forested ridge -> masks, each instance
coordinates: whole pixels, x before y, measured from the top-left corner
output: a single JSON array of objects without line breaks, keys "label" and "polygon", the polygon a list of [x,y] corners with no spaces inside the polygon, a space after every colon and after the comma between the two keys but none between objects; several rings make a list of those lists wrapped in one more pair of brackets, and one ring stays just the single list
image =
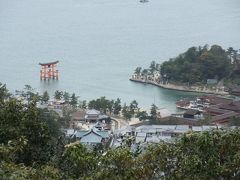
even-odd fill
[{"label": "forested ridge", "polygon": [[169,60],[161,64],[160,72],[163,78],[171,82],[176,82],[194,84],[200,83],[201,84],[206,84],[208,79],[224,80],[226,82],[235,83],[240,84],[240,74],[239,63],[240,65],[239,51],[235,50],[231,47],[225,50],[219,45],[214,45],[209,48],[206,44],[205,46],[193,47],[190,48],[185,52],[176,57]]}]

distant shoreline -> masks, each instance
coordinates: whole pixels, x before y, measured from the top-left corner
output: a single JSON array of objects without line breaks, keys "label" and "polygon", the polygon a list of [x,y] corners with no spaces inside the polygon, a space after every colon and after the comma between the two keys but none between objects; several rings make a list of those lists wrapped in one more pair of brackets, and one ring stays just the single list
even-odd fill
[{"label": "distant shoreline", "polygon": [[129,80],[131,81],[140,83],[145,84],[149,84],[162,88],[172,90],[187,92],[192,92],[208,94],[225,95],[229,95],[229,93],[222,90],[217,89],[215,90],[211,90],[206,88],[201,89],[201,87],[195,86],[181,86],[168,83],[168,84],[159,83],[151,80],[147,80],[136,78],[131,77]]}]

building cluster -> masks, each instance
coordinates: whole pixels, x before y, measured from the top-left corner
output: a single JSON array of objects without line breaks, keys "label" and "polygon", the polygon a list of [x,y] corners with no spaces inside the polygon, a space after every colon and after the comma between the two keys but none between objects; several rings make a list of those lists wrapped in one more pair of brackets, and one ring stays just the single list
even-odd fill
[{"label": "building cluster", "polygon": [[70,124],[70,128],[65,131],[66,136],[76,141],[84,144],[88,146],[89,147],[93,147],[97,145],[103,145],[109,142],[111,138],[110,139],[111,136],[112,122],[110,117],[101,113],[100,111],[93,109],[85,110],[81,109],[73,113],[72,116]]},{"label": "building cluster", "polygon": [[197,122],[196,120],[200,120],[200,119],[204,120],[204,119],[208,121],[208,123],[213,124],[229,125],[233,118],[239,118],[240,116],[240,100],[236,100],[223,97],[221,97],[214,95],[203,95],[205,96],[198,97],[196,101],[181,100],[176,103],[177,107],[186,111],[183,113],[176,114],[172,114],[172,115],[180,120],[185,120],[185,121],[194,120],[196,121],[193,122]]},{"label": "building cluster", "polygon": [[193,132],[200,132],[218,128],[220,128],[220,126],[213,125],[211,126],[200,126],[180,125],[142,125],[137,127],[131,126],[126,126],[114,132],[115,138],[112,146],[115,147],[121,146],[124,141],[124,139],[128,138],[132,138],[134,140],[133,144],[152,143],[158,143],[162,141],[170,141],[184,134],[184,133]]},{"label": "building cluster", "polygon": [[101,144],[105,144],[109,141],[111,136],[110,135],[110,131],[106,130],[105,131],[99,122],[98,122],[91,128],[87,130],[85,129],[67,129],[65,132],[66,136],[70,138],[70,139],[74,139],[74,140],[86,145],[91,146],[93,146]]},{"label": "building cluster", "polygon": [[[110,117],[104,114],[97,110],[93,109],[78,109],[78,110],[72,113],[71,116],[70,124],[68,129],[63,129],[63,131],[67,137],[71,140],[85,144],[90,146],[94,146],[100,144],[104,144],[108,142],[109,141],[112,127],[112,122]],[[38,104],[39,109],[40,108],[47,108],[48,110],[52,110],[56,112],[61,116],[63,115],[63,109],[66,108],[72,109],[71,108],[70,104],[62,100],[51,100],[47,102],[49,103],[43,104]]]},{"label": "building cluster", "polygon": [[111,119],[110,117],[106,115],[101,113],[100,111],[94,109],[91,109],[87,110],[79,110],[73,113],[72,116],[70,124],[70,128],[79,129],[91,129],[96,123],[101,124],[104,130],[111,130]]},{"label": "building cluster", "polygon": [[[240,117],[240,101],[236,101],[229,99],[212,95],[207,95],[205,96],[198,97],[197,106],[202,105],[207,105],[200,108],[190,109],[187,101],[181,101],[179,105],[183,108],[188,107],[184,113],[180,114],[171,115],[170,112],[165,109],[158,109],[157,113],[157,117],[161,119],[172,117],[177,119],[177,124],[183,124],[181,125],[145,125],[125,126],[119,129],[113,130],[113,124],[110,117],[94,109],[80,109],[71,114],[71,120],[69,129],[64,130],[66,136],[75,141],[91,146],[99,145],[99,144],[103,145],[107,143],[112,148],[122,146],[126,139],[131,138],[132,144],[158,143],[162,141],[169,141],[180,136],[185,133],[190,132],[202,132],[214,128],[218,128],[230,122],[235,117]],[[50,101],[45,105],[49,110],[53,110],[57,112],[61,115],[64,108],[69,105],[63,101],[55,101]],[[199,117],[204,117],[205,119],[209,119],[210,126],[198,126],[197,124]]]},{"label": "building cluster", "polygon": [[232,99],[222,98],[224,97],[219,97],[212,95],[211,96],[207,95],[209,96],[204,96],[200,97],[202,101],[208,101],[210,105],[210,106],[204,109],[203,113],[205,117],[205,118],[209,119],[211,124],[223,124],[221,125],[229,124],[232,119],[235,118],[239,118],[240,116],[240,100],[236,101]]},{"label": "building cluster", "polygon": [[46,108],[50,111],[52,110],[56,112],[61,118],[63,115],[63,109],[65,108],[69,108],[70,110],[71,106],[68,104],[70,103],[68,103],[63,100],[59,100],[53,99],[54,100],[50,100],[46,103],[37,102],[39,103],[37,103],[37,107],[42,109]]}]

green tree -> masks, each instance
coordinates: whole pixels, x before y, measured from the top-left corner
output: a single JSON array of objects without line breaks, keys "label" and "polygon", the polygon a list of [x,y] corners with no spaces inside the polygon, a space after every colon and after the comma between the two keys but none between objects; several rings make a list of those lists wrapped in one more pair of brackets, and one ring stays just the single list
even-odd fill
[{"label": "green tree", "polygon": [[158,107],[154,104],[151,105],[150,114],[150,119],[152,123],[156,123],[157,121],[157,111]]},{"label": "green tree", "polygon": [[111,100],[106,99],[106,97],[102,97],[98,98],[99,99],[89,101],[88,106],[90,109],[94,109],[102,111],[104,113],[106,113],[108,110],[108,112],[112,112],[113,105],[113,101]]},{"label": "green tree", "polygon": [[114,103],[113,108],[114,109],[113,112],[115,115],[118,115],[120,112],[122,108],[121,103],[121,101],[118,97],[117,99]]},{"label": "green tree", "polygon": [[50,98],[48,92],[46,90],[43,94],[42,98],[41,98],[44,103],[47,103],[48,102]]},{"label": "green tree", "polygon": [[133,156],[129,150],[124,148],[124,149],[109,150],[106,154],[107,155],[102,156],[100,162],[101,162],[97,173],[95,174],[94,179],[134,179],[134,169],[133,167],[135,162]]},{"label": "green tree", "polygon": [[125,102],[124,105],[122,109],[122,114],[125,119],[130,120],[131,119],[133,115],[132,111],[130,111],[130,109],[126,104]]},{"label": "green tree", "polygon": [[239,179],[240,175],[239,171],[240,167],[239,144],[240,140],[240,133],[239,129],[229,130],[218,130],[206,131],[202,133],[193,133],[185,135],[177,141],[176,146],[177,151],[175,155],[176,159],[176,167],[172,174],[176,177],[180,178],[201,179]]},{"label": "green tree", "polygon": [[140,111],[138,112],[136,117],[139,118],[140,122],[141,121],[148,119],[148,113],[145,111]]},{"label": "green tree", "polygon": [[56,92],[55,90],[54,98],[57,100],[61,100],[63,96],[63,92],[58,90]]},{"label": "green tree", "polygon": [[70,103],[73,107],[77,107],[78,102],[78,98],[76,96],[74,92],[71,97],[71,99]]},{"label": "green tree", "polygon": [[10,97],[10,95],[7,89],[5,84],[0,83],[0,104],[3,104],[5,102],[3,101]]},{"label": "green tree", "polygon": [[61,126],[65,128],[69,128],[70,122],[71,121],[72,113],[75,111],[74,108],[69,108],[68,106],[64,106],[62,110],[62,117],[60,118],[60,122]]},{"label": "green tree", "polygon": [[85,109],[87,108],[87,102],[88,101],[84,100],[80,102],[79,106],[80,108]]},{"label": "green tree", "polygon": [[17,91],[20,92],[21,97],[22,97],[26,100],[28,104],[32,102],[33,101],[39,101],[41,99],[38,93],[35,93],[33,88],[29,85],[25,85],[24,90],[22,91]]},{"label": "green tree", "polygon": [[112,114],[114,105],[114,100],[112,100],[108,102],[108,110],[110,114]]},{"label": "green tree", "polygon": [[66,175],[74,179],[84,178],[82,179],[84,179],[92,175],[97,166],[97,157],[94,156],[93,152],[90,152],[84,145],[77,143],[79,144],[71,144],[67,146],[59,165],[60,165],[60,168],[64,171]]},{"label": "green tree", "polygon": [[207,46],[203,47],[192,47],[182,54],[181,54],[175,58],[169,60],[163,63],[160,68],[161,76],[165,78],[169,81],[174,83],[178,82],[188,84],[195,84],[197,83],[206,84],[207,80],[217,78],[218,81],[224,78],[229,78],[234,67],[231,64],[231,57],[234,55],[228,55],[233,53],[231,48],[226,52],[222,47],[217,45],[213,45],[208,50]]},{"label": "green tree", "polygon": [[147,69],[143,69],[142,74],[140,74],[146,78],[148,74],[148,70]]},{"label": "green tree", "polygon": [[70,94],[68,92],[64,92],[63,94],[63,98],[66,103],[69,103],[70,99]]},{"label": "green tree", "polygon": [[154,61],[152,61],[149,68],[151,73],[152,75],[153,73],[156,69],[156,62]]},{"label": "green tree", "polygon": [[134,100],[130,103],[129,108],[129,109],[133,116],[136,112],[138,112],[139,111],[138,104],[136,100]]},{"label": "green tree", "polygon": [[135,70],[135,74],[140,75],[141,73],[142,68],[141,67],[137,67]]},{"label": "green tree", "polygon": [[16,162],[21,162],[27,165],[31,165],[33,162],[44,163],[49,160],[50,156],[51,156],[50,151],[44,151],[51,148],[50,142],[51,140],[49,130],[47,124],[41,121],[39,114],[39,110],[36,107],[36,102],[32,102],[28,105],[24,105],[20,102],[15,99],[10,99],[9,101],[5,102],[4,107],[0,111],[0,143],[6,144],[10,141],[16,140],[20,137],[25,137],[27,143],[24,147],[23,151],[18,153],[15,158]]}]

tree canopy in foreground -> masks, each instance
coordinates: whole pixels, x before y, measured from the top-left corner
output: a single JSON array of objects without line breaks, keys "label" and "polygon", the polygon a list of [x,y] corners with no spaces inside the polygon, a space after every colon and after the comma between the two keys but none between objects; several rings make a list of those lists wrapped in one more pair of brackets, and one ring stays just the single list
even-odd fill
[{"label": "tree canopy in foreground", "polygon": [[103,152],[97,148],[90,150],[83,145],[76,142],[71,144],[61,134],[59,127],[59,118],[56,114],[45,109],[44,110],[36,108],[36,99],[34,98],[25,104],[11,96],[7,93],[7,89],[3,87],[0,90],[0,149],[0,175],[1,179],[97,179],[115,179],[119,180],[126,179],[141,180],[156,179],[240,179],[240,129],[224,129],[212,130],[199,133],[195,133],[189,132],[178,139],[174,139],[170,142],[163,142],[156,144],[147,145],[135,151],[127,147],[123,147],[116,149],[107,149]]}]

